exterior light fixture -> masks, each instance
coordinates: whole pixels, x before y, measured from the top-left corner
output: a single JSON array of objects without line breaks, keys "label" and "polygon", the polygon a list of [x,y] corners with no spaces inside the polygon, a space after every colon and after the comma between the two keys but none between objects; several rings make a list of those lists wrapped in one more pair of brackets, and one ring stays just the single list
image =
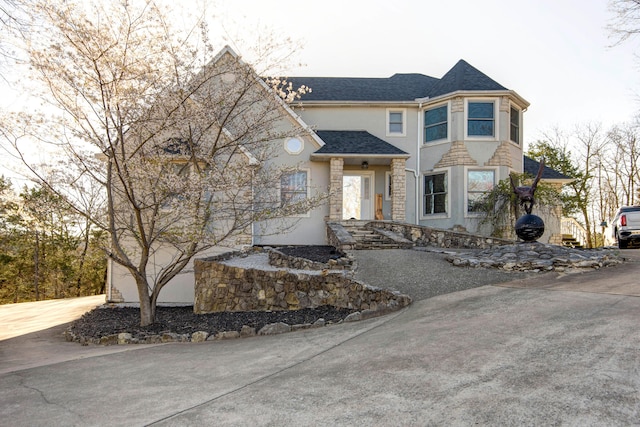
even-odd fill
[{"label": "exterior light fixture", "polygon": [[364,169],[368,169],[369,165],[367,161],[363,161],[361,165],[361,168]]}]

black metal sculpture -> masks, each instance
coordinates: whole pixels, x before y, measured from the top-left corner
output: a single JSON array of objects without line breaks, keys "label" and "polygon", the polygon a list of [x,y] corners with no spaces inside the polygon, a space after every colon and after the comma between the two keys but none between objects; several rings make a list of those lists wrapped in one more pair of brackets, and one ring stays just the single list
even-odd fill
[{"label": "black metal sculpture", "polygon": [[545,161],[542,157],[540,164],[538,172],[531,186],[522,186],[516,187],[512,175],[509,175],[511,184],[514,192],[518,197],[520,206],[522,206],[527,214],[531,214],[532,208],[535,203],[535,199],[534,196],[537,185],[540,180],[543,172]]},{"label": "black metal sculpture", "polygon": [[518,197],[520,206],[524,208],[526,214],[521,217],[516,221],[515,228],[516,235],[523,240],[527,242],[531,242],[535,241],[543,235],[544,231],[544,223],[542,219],[536,215],[530,214],[535,203],[535,191],[543,173],[545,160],[542,157],[538,172],[531,186],[522,186],[516,187],[512,177],[510,174],[510,181],[514,192]]}]

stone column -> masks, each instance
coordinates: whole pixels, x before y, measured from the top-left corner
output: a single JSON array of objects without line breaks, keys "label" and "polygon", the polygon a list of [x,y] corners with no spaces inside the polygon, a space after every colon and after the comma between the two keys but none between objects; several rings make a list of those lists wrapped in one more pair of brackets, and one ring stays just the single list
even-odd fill
[{"label": "stone column", "polygon": [[341,158],[331,158],[330,163],[330,186],[329,209],[329,219],[332,221],[338,221],[342,220],[343,185],[343,170],[344,160]]},{"label": "stone column", "polygon": [[406,173],[405,171],[406,159],[392,159],[391,162],[392,184],[392,198],[391,219],[395,221],[405,221],[406,217]]}]

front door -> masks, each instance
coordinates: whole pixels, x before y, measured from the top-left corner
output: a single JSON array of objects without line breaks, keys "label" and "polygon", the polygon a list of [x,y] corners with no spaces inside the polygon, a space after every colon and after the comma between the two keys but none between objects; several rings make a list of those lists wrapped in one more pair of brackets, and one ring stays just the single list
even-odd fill
[{"label": "front door", "polygon": [[373,219],[373,172],[361,173],[352,173],[345,171],[343,177],[343,219],[369,220]]}]

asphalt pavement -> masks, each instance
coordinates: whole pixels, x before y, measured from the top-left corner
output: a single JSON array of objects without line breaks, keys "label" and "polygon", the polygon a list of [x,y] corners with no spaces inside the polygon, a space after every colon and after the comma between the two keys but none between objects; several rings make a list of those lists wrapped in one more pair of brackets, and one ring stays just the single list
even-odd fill
[{"label": "asphalt pavement", "polygon": [[[623,265],[575,275],[548,273],[420,299],[404,310],[379,318],[278,335],[192,344],[135,345],[104,347],[62,342],[60,333],[64,325],[0,341],[0,425],[22,426],[125,425],[305,426],[493,425],[632,425],[640,423],[640,291],[640,250],[623,252],[632,259]],[[19,361],[21,355],[36,361],[27,366]]]}]

